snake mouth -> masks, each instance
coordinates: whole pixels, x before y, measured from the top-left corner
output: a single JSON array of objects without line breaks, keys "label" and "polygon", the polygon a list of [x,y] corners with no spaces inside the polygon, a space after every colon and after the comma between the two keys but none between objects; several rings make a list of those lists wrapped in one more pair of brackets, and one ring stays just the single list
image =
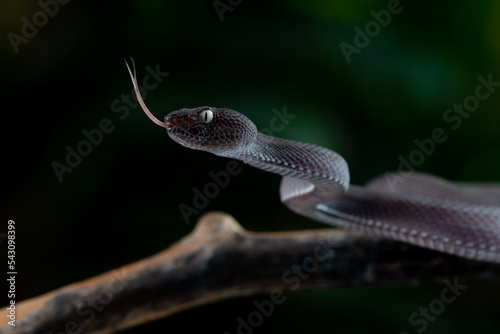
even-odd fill
[{"label": "snake mouth", "polygon": [[172,117],[167,116],[165,119],[165,126],[167,129],[171,129],[177,127],[182,127],[183,123],[183,121],[181,117],[177,116]]},{"label": "snake mouth", "polygon": [[165,121],[165,125],[166,129],[170,129],[174,127],[175,126],[171,120],[167,119]]},{"label": "snake mouth", "polygon": [[193,127],[197,126],[198,124],[197,120],[192,117],[183,115],[181,116],[169,116],[165,117],[165,126],[167,129],[178,128],[183,128],[184,130],[188,130]]}]

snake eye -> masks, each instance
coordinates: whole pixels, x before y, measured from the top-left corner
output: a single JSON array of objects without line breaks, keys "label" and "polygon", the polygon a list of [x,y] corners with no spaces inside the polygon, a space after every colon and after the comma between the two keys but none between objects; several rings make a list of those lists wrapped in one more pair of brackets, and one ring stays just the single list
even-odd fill
[{"label": "snake eye", "polygon": [[210,109],[206,109],[202,111],[201,111],[199,115],[199,118],[202,123],[209,123],[212,121],[213,117],[213,113]]}]

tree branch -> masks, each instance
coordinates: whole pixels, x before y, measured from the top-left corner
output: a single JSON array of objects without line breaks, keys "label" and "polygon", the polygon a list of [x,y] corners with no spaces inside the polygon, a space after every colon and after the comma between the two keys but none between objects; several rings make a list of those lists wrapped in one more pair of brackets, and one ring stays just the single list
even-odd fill
[{"label": "tree branch", "polygon": [[[270,293],[270,300],[278,300],[284,291],[356,286],[441,282],[445,279],[471,280],[500,278],[500,265],[467,260],[394,241],[367,236],[353,231],[329,229],[265,233],[254,233],[244,230],[231,216],[220,213],[210,213],[201,218],[193,232],[172,246],[156,255],[86,280],[63,287],[43,295],[16,304],[16,327],[2,324],[1,333],[111,333],[163,317],[195,306],[235,297],[261,293]],[[0,317],[6,319],[8,310],[3,306]]]}]

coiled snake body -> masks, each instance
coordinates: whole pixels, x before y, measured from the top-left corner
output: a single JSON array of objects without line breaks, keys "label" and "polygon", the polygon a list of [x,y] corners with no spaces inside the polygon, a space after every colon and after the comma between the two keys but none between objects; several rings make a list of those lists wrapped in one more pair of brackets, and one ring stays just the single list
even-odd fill
[{"label": "coiled snake body", "polygon": [[169,136],[176,142],[187,147],[242,161],[257,168],[283,176],[280,189],[281,201],[293,211],[319,221],[341,227],[358,229],[385,237],[471,259],[500,263],[500,186],[453,183],[433,176],[414,173],[391,187],[383,176],[362,187],[349,184],[349,173],[347,163],[339,154],[325,148],[309,144],[272,137],[258,132],[255,125],[245,116],[233,110],[205,106],[191,109],[182,109],[169,113],[162,122],[153,117],[140,97],[135,77],[129,70],[138,99],[143,109],[155,123],[166,128]]}]

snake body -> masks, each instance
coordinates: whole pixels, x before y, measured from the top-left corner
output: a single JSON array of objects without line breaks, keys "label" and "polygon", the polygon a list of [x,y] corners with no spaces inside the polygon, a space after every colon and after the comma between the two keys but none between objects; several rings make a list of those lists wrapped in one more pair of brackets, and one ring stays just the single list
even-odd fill
[{"label": "snake body", "polygon": [[155,123],[165,127],[169,136],[176,142],[186,147],[212,153],[220,156],[239,160],[257,168],[283,176],[280,188],[281,201],[290,209],[309,218],[340,227],[358,229],[384,237],[474,260],[500,263],[500,186],[456,183],[429,175],[414,173],[395,185],[389,186],[385,177],[379,177],[363,187],[350,185],[348,165],[340,155],[326,148],[300,142],[273,137],[258,132],[254,123],[241,113],[228,109],[203,106],[198,108],[177,110],[168,114],[163,122],[156,120],[149,111],[140,97],[134,75],[130,73],[135,85],[137,97],[144,110]]}]

